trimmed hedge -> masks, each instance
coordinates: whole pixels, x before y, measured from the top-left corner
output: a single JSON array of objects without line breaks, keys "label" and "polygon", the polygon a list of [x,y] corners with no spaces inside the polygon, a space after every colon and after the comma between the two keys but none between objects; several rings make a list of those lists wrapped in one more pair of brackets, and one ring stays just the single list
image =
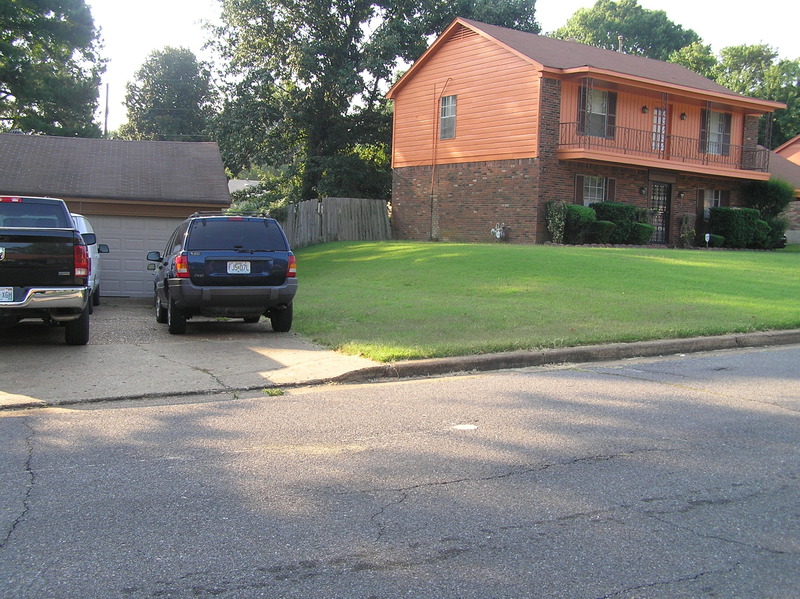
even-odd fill
[{"label": "trimmed hedge", "polygon": [[647,245],[650,241],[655,231],[655,227],[646,223],[636,222],[633,227],[632,239],[632,243],[636,245]]},{"label": "trimmed hedge", "polygon": [[710,211],[709,225],[711,233],[725,237],[725,247],[736,248],[745,248],[750,246],[756,233],[757,222],[761,220],[758,210],[746,208],[713,207]]},{"label": "trimmed hedge", "polygon": [[590,227],[597,219],[595,211],[588,207],[582,205],[572,204],[567,205],[563,236],[565,244],[581,244],[585,242]]},{"label": "trimmed hedge", "polygon": [[610,243],[610,239],[616,226],[614,222],[598,220],[592,223],[589,228],[588,235],[588,239],[591,243],[604,244]]},{"label": "trimmed hedge", "polygon": [[597,220],[614,222],[616,226],[611,235],[610,243],[617,244],[627,244],[633,242],[634,226],[637,221],[637,210],[634,206],[613,202],[592,203],[590,206],[595,212],[597,216]]}]

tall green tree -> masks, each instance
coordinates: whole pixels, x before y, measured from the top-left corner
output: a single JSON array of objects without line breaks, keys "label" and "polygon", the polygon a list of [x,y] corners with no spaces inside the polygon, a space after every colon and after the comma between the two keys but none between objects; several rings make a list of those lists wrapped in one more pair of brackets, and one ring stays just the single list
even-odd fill
[{"label": "tall green tree", "polygon": [[[672,54],[670,61],[680,64],[716,81],[731,90],[744,95],[786,103],[787,108],[776,111],[772,120],[771,147],[776,147],[800,133],[800,60],[781,59],[775,49],[767,44],[734,46],[723,48],[717,57],[712,53],[710,47],[699,44],[694,44]],[[761,142],[766,144],[765,123],[762,119]]]},{"label": "tall green tree", "polygon": [[126,102],[128,122],[121,127],[117,136],[126,139],[184,141],[203,141],[208,139],[208,128],[213,106],[213,94],[210,71],[198,61],[195,55],[188,49],[167,47],[162,50],[155,50],[135,74],[136,80],[127,84]]},{"label": "tall green tree", "polygon": [[324,195],[385,196],[389,193],[389,145],[391,137],[391,116],[384,95],[401,65],[407,65],[422,54],[433,37],[457,16],[477,18],[487,22],[538,32],[534,16],[534,0],[347,0],[223,0],[223,25],[218,32],[219,50],[229,62],[229,86],[224,108],[215,125],[225,164],[234,173],[256,162],[283,167],[286,176],[294,179],[297,198],[307,199]]},{"label": "tall green tree", "polygon": [[622,50],[626,53],[662,60],[666,60],[672,53],[701,40],[697,33],[672,22],[663,10],[651,10],[641,7],[636,0],[598,0],[593,7],[580,9],[571,16],[566,25],[553,33],[554,37],[573,40],[582,43],[611,50],[617,50],[619,46],[619,35],[623,36]]},{"label": "tall green tree", "polygon": [[26,132],[73,136],[98,137],[101,132],[94,119],[98,98],[98,86],[106,63],[99,57],[100,41],[90,10],[84,0],[1,0],[0,5],[0,130],[19,129]]}]

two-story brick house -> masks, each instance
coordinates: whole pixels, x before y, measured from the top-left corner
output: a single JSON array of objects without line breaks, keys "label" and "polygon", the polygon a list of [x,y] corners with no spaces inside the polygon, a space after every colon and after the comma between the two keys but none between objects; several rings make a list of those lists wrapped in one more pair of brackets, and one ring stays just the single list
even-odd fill
[{"label": "two-story brick house", "polygon": [[392,223],[397,239],[487,241],[497,224],[505,225],[509,241],[541,243],[550,239],[546,231],[546,202],[561,201],[588,204],[600,201],[617,201],[648,208],[656,230],[653,243],[673,244],[678,240],[680,223],[685,214],[701,218],[715,205],[738,205],[740,185],[749,180],[768,180],[769,153],[757,144],[758,118],[784,106],[779,103],[741,96],[679,65],[634,56],[457,18],[391,89],[386,96],[394,101]]}]

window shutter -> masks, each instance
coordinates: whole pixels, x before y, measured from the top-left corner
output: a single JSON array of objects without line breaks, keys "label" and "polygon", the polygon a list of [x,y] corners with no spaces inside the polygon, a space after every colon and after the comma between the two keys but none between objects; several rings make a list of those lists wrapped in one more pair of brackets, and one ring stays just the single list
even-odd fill
[{"label": "window shutter", "polygon": [[700,133],[699,152],[703,154],[707,153],[708,129],[710,117],[709,110],[707,109],[702,109],[701,114],[701,128]]},{"label": "window shutter", "polygon": [[606,178],[606,194],[605,201],[610,202],[614,202],[616,198],[616,180],[613,178]]},{"label": "window shutter", "polygon": [[723,138],[722,155],[729,156],[730,154],[731,130],[732,128],[732,115],[729,113],[724,113],[724,131]]},{"label": "window shutter", "polygon": [[583,205],[584,201],[584,175],[576,175],[575,186],[575,196],[574,203],[576,204]]},{"label": "window shutter", "polygon": [[609,91],[607,94],[607,100],[608,104],[607,109],[606,132],[606,139],[615,139],[616,116],[617,94],[618,93]]},{"label": "window shutter", "polygon": [[579,135],[586,135],[586,108],[588,99],[586,86],[581,85],[579,89],[578,108],[578,112],[577,119],[578,123],[577,128]]},{"label": "window shutter", "polygon": [[698,189],[697,193],[696,208],[696,221],[698,224],[703,222],[703,220],[705,217],[705,189]]},{"label": "window shutter", "polygon": [[729,207],[730,205],[730,190],[722,190],[720,194],[720,205],[723,207]]}]

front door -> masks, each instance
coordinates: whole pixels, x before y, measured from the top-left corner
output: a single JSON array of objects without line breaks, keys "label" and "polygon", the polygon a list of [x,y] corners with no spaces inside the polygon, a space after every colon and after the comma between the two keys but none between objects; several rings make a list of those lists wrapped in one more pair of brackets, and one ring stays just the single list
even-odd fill
[{"label": "front door", "polygon": [[651,183],[650,216],[650,223],[655,229],[651,242],[655,244],[667,244],[669,237],[670,206],[671,190],[671,185],[666,183]]}]

